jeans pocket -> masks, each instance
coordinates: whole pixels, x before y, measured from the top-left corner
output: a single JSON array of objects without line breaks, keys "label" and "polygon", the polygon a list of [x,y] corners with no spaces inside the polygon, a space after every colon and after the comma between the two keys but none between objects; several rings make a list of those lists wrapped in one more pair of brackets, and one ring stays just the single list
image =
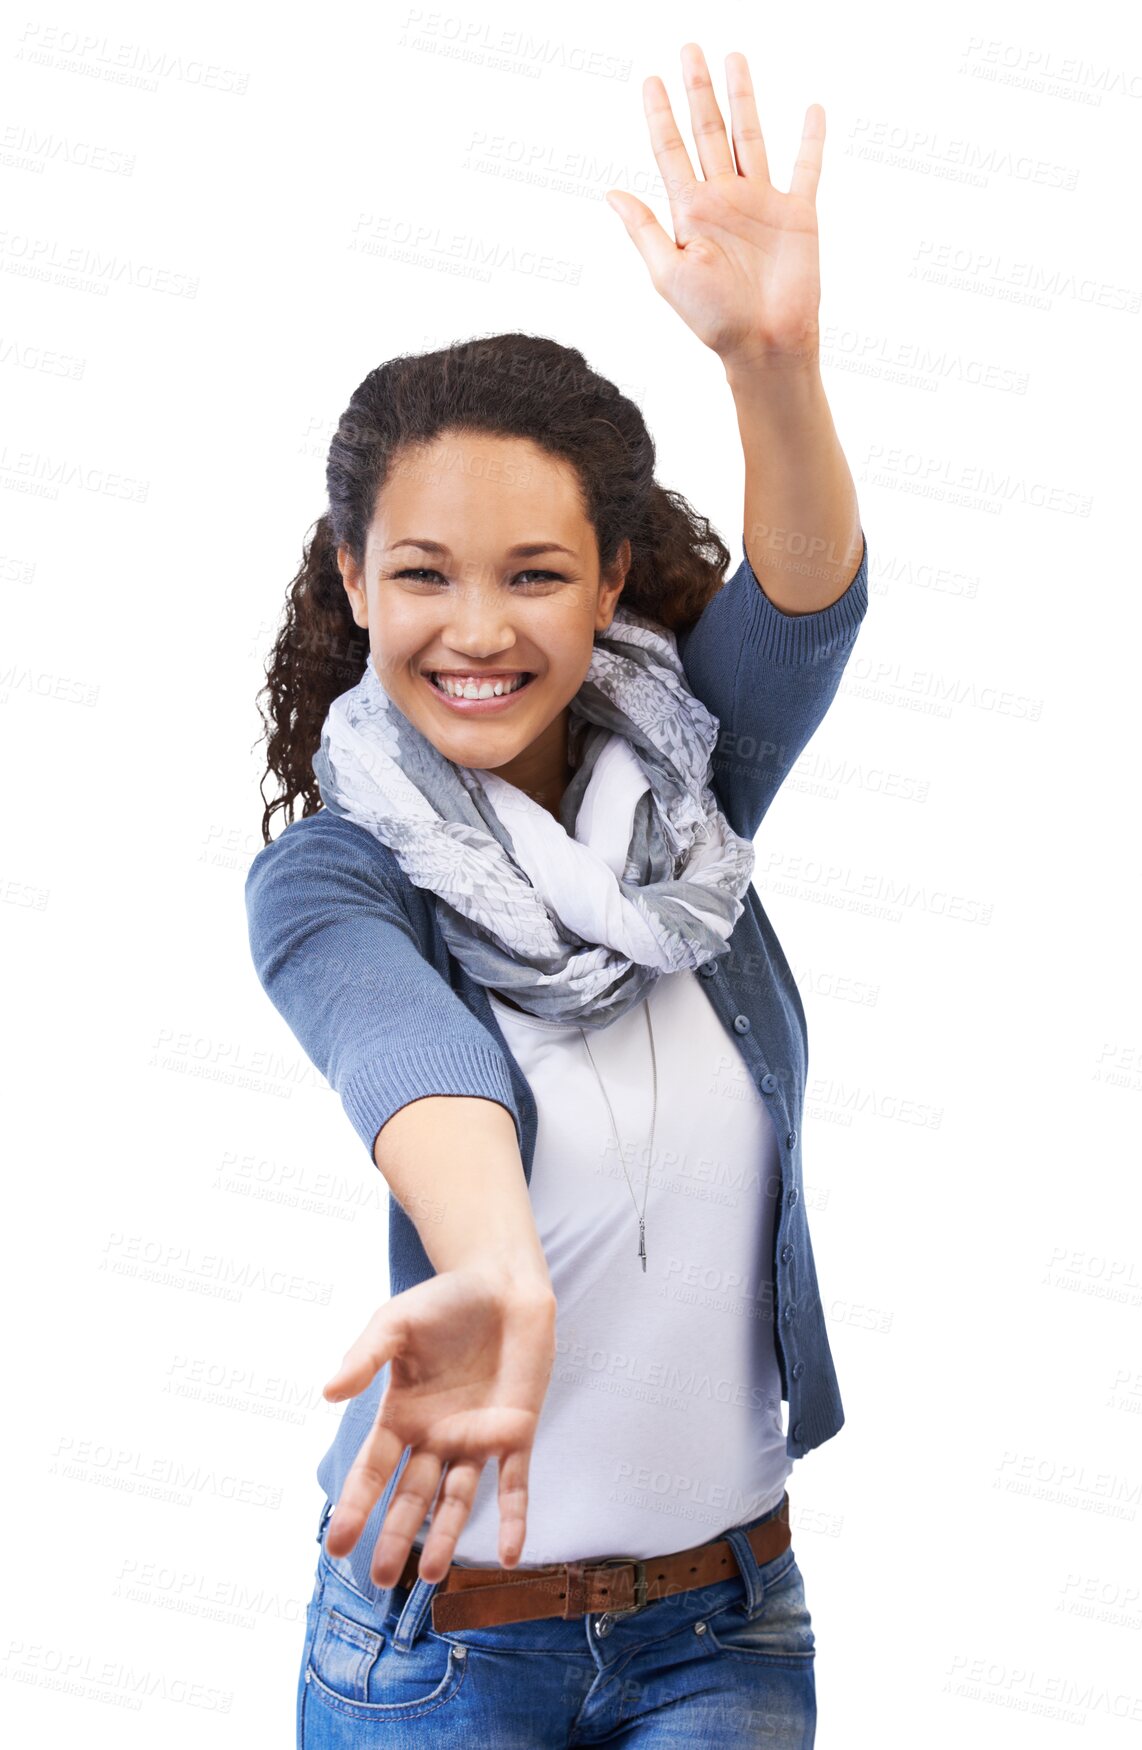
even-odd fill
[{"label": "jeans pocket", "polygon": [[790,1558],[771,1580],[766,1577],[766,1567],[776,1568],[782,1557],[761,1568],[760,1573],[765,1584],[762,1602],[751,1616],[743,1596],[732,1602],[706,1620],[707,1632],[713,1645],[722,1651],[797,1663],[811,1662],[815,1654],[815,1640],[810,1612],[806,1603],[803,1578],[795,1559]]},{"label": "jeans pocket", "polygon": [[320,1609],[304,1680],[312,1696],[337,1714],[362,1722],[419,1718],[444,1706],[457,1695],[463,1683],[467,1665],[466,1650],[426,1630],[406,1650],[395,1647],[388,1632],[355,1619],[339,1606],[324,1603]]}]

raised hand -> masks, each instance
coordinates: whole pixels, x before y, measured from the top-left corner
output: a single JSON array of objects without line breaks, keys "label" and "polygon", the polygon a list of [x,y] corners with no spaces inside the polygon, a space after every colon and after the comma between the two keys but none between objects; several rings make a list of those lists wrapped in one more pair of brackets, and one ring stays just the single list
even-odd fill
[{"label": "raised hand", "polygon": [[748,64],[738,51],[726,56],[733,144],[732,150],[701,47],[691,42],[680,51],[690,113],[704,180],[696,178],[661,79],[654,75],[643,82],[643,100],[652,146],[667,192],[675,235],[672,240],[649,208],[629,191],[611,190],[606,194],[646,263],[655,288],[728,367],[816,358],[819,348],[820,271],[815,199],[822,159],[826,115],[819,104],[810,105],[788,193],[772,185]]},{"label": "raised hand", "polygon": [[499,1460],[500,1565],[517,1564],[525,1540],[529,1462],[555,1355],[555,1297],[530,1288],[523,1292],[502,1276],[473,1268],[444,1271],[392,1298],[374,1314],[323,1391],[326,1398],[336,1402],[364,1391],[387,1360],[393,1365],[375,1420],[350,1470],[325,1534],[328,1553],[341,1557],[352,1549],[407,1446],[413,1448],[387,1511],[371,1560],[371,1577],[380,1588],[394,1586],[443,1476],[418,1569],[421,1578],[436,1582],[446,1574],[471,1507],[483,1466],[491,1457]]}]

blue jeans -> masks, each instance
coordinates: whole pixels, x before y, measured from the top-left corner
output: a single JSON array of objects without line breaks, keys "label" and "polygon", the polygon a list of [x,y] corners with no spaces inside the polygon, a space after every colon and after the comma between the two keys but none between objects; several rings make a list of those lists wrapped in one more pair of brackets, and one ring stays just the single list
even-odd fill
[{"label": "blue jeans", "polygon": [[[366,1750],[372,1746],[481,1747],[485,1750],[540,1750],[601,1744],[649,1750],[735,1750],[748,1745],[772,1750],[811,1750],[815,1736],[814,1633],[792,1544],[772,1561],[759,1565],[743,1532],[780,1511],[777,1507],[729,1533],[739,1571],[726,1580],[648,1603],[631,1614],[540,1619],[441,1633],[431,1627],[432,1584],[416,1579],[411,1588],[378,1589],[377,1601],[369,1601],[347,1578],[347,1564],[320,1549],[297,1690],[298,1750]],[[326,1501],[318,1540],[331,1507]]]}]

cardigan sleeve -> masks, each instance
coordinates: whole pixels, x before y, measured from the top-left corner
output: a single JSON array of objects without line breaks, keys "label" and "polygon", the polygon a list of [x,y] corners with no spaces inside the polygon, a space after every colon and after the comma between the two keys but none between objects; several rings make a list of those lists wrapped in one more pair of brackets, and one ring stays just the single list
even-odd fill
[{"label": "cardigan sleeve", "polygon": [[506,1059],[497,1042],[424,955],[384,860],[385,852],[361,828],[322,813],[293,822],[254,857],[244,885],[250,949],[259,982],[313,1064],[336,1091],[372,1161],[377,1133],[397,1110],[419,1097],[440,1094],[480,1096],[502,1103],[512,1114],[522,1151],[522,1128]]},{"label": "cardigan sleeve", "polygon": [[786,614],[763,591],[745,553],[736,572],[709,601],[695,624],[677,636],[679,654],[691,689],[719,720],[720,729],[712,760],[713,783],[730,824],[739,835],[752,839],[780,786],[825,715],[839,685],[868,606],[867,543],[862,528],[862,553],[858,569],[843,594],[826,608],[803,614]]}]

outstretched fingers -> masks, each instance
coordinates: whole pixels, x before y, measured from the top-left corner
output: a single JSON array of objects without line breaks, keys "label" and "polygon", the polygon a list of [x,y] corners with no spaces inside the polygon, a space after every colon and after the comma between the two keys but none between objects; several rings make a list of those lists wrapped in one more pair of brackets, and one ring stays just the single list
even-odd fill
[{"label": "outstretched fingers", "polygon": [[396,1310],[398,1301],[389,1301],[376,1310],[361,1333],[346,1352],[339,1367],[323,1387],[323,1395],[329,1402],[338,1402],[362,1392],[386,1363],[395,1357],[407,1341],[407,1319],[403,1308]]},{"label": "outstretched fingers", "polygon": [[396,1585],[412,1547],[428,1513],[443,1472],[443,1460],[436,1454],[421,1447],[412,1452],[396,1486],[373,1551],[370,1569],[372,1579],[378,1587],[390,1588]]},{"label": "outstretched fingers", "polygon": [[404,1449],[404,1442],[390,1429],[374,1426],[365,1440],[348,1474],[326,1530],[325,1545],[330,1555],[343,1557],[353,1548],[369,1516],[382,1494],[399,1462]]},{"label": "outstretched fingers", "polygon": [[500,1459],[498,1469],[498,1503],[500,1519],[499,1551],[501,1566],[508,1567],[516,1565],[521,1555],[526,1533],[526,1521],[529,1502],[529,1472],[531,1447],[512,1451]]},{"label": "outstretched fingers", "polygon": [[459,1537],[468,1520],[483,1467],[483,1461],[456,1460],[449,1463],[433,1509],[431,1525],[425,1540],[419,1567],[419,1576],[430,1583],[444,1578],[452,1562]]}]

